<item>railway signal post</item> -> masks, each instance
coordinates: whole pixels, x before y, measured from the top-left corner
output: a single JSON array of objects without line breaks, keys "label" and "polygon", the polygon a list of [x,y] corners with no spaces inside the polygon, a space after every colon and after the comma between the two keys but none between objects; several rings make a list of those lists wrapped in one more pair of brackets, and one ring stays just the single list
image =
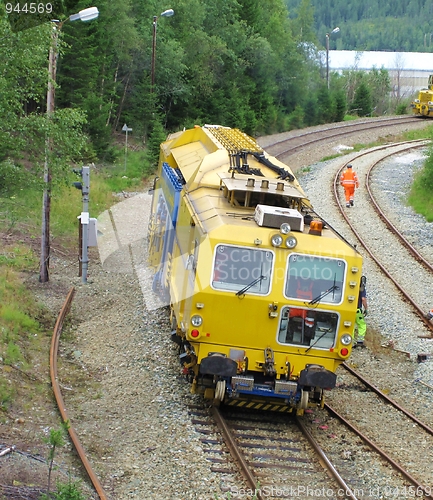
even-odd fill
[{"label": "railway signal post", "polygon": [[80,270],[79,274],[82,278],[82,283],[87,283],[88,259],[88,248],[89,226],[90,221],[88,208],[89,202],[90,180],[90,166],[83,166],[81,170],[75,173],[80,173],[82,178],[82,182],[75,182],[73,183],[76,188],[81,190],[82,194],[82,199],[83,205],[81,214],[78,218],[80,219],[80,255],[79,262],[80,260]]}]

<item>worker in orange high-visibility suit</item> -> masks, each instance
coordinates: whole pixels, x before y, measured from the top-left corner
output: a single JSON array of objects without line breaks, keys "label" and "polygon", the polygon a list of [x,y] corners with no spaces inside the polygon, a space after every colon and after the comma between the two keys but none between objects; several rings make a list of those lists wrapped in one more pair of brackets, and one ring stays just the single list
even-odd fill
[{"label": "worker in orange high-visibility suit", "polygon": [[[301,309],[290,307],[289,318],[301,318],[302,324],[302,329],[303,333],[301,338],[304,344],[309,345],[315,334],[315,321],[314,314],[311,310]],[[313,281],[310,279],[298,279],[297,283],[296,298],[302,299],[305,301],[309,301],[313,299]],[[294,328],[293,322],[291,322],[288,342],[293,340]]]},{"label": "worker in orange high-visibility suit", "polygon": [[358,178],[356,173],[353,169],[351,164],[348,164],[346,170],[341,174],[340,181],[341,186],[343,186],[345,193],[346,207],[350,207],[354,205],[354,199],[355,187],[358,188],[359,184]]}]

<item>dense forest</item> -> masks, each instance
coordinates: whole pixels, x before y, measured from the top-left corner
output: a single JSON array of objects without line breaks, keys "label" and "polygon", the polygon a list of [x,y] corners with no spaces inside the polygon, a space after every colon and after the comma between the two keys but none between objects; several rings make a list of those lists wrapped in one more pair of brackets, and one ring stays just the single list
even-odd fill
[{"label": "dense forest", "polygon": [[[252,135],[267,134],[300,127],[342,120],[347,113],[355,112],[362,116],[395,111],[396,104],[389,100],[389,77],[383,69],[364,74],[355,70],[342,75],[332,74],[327,82],[323,48],[317,41],[324,26],[328,29],[341,18],[321,20],[317,29],[317,12],[327,11],[323,5],[314,10],[309,0],[288,8],[284,0],[177,0],[161,3],[154,0],[94,0],[94,4],[81,0],[63,0],[64,8],[57,21],[51,20],[27,29],[13,30],[4,4],[0,4],[0,136],[0,194],[18,189],[24,181],[40,183],[44,163],[49,161],[52,169],[66,169],[75,163],[113,159],[112,133],[120,134],[124,124],[133,129],[134,138],[146,145],[152,162],[159,145],[168,132],[197,124],[212,123],[239,128]],[[57,55],[54,111],[47,113],[48,58],[51,48]],[[69,16],[93,5],[99,10],[99,17],[88,22],[70,21]],[[160,15],[167,9],[174,9],[174,15],[167,17]],[[337,44],[348,37],[341,23],[342,35]],[[331,12],[336,15],[337,8],[326,2]],[[47,136],[51,147],[46,147]]]},{"label": "dense forest", "polygon": [[[429,0],[392,0],[388,2],[382,2],[378,0],[360,0],[349,2],[345,0],[311,0],[311,5],[314,11],[314,30],[321,44],[325,46],[325,36],[337,25],[341,31],[330,39],[330,48],[339,50],[417,52],[433,52],[433,30],[430,24],[433,17],[433,2]],[[297,10],[304,0],[285,0],[291,19],[295,20]]]}]

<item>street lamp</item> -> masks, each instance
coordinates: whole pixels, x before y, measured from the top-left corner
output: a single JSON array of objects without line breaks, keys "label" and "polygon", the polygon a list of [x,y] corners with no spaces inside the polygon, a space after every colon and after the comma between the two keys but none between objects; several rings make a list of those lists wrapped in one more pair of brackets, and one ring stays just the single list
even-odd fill
[{"label": "street lamp", "polygon": [[125,157],[124,166],[124,170],[126,173],[127,159],[128,139],[128,132],[132,132],[132,128],[129,128],[125,123],[121,130],[124,132],[126,132],[125,143]]},{"label": "street lamp", "polygon": [[332,33],[326,33],[326,73],[327,87],[329,90],[329,41],[330,35],[337,33],[340,31],[339,27],[335,27],[331,32]]},{"label": "street lamp", "polygon": [[[153,16],[153,38],[152,49],[151,72],[151,93],[153,93],[155,80],[155,69],[156,47],[156,40],[157,22],[158,16]],[[168,9],[161,13],[159,17],[170,17],[174,15],[174,9]]]},{"label": "street lamp", "polygon": [[[51,174],[49,162],[49,153],[52,149],[52,138],[48,136],[46,142],[44,169],[44,182],[45,186],[43,194],[42,213],[42,232],[41,241],[40,272],[39,281],[43,283],[49,281],[50,236],[50,214],[51,192]],[[52,35],[49,57],[47,100],[47,118],[51,119],[54,109],[55,87],[56,73],[58,50],[58,36],[64,22],[80,20],[84,22],[92,20],[98,17],[100,11],[95,7],[90,7],[70,16],[63,21],[53,20],[54,25]]]}]

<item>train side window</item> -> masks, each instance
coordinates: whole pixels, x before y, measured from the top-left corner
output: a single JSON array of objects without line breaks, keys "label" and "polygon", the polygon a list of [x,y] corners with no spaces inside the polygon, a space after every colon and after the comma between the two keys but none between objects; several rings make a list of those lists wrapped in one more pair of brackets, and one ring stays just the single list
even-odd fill
[{"label": "train side window", "polygon": [[234,246],[222,244],[216,246],[211,279],[211,284],[214,289],[238,292],[248,285],[248,294],[266,295],[270,292],[271,286],[271,277],[274,259],[274,253],[268,250],[261,250],[254,248]]}]

